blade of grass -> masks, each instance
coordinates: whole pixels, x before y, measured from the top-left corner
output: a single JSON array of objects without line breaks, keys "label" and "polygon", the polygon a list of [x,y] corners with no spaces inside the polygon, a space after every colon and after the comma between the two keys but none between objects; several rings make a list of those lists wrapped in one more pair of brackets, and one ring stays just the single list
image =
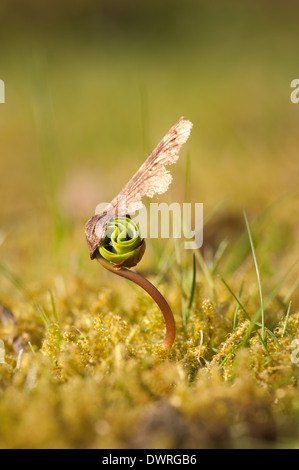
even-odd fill
[{"label": "blade of grass", "polygon": [[24,298],[28,297],[28,293],[20,277],[13,273],[4,263],[0,262],[0,271],[7,280],[21,293]]},{"label": "blade of grass", "polygon": [[184,290],[183,273],[181,256],[179,247],[178,240],[176,239],[174,239],[175,243],[174,244],[175,248],[175,252],[176,258],[179,274],[179,282],[181,289],[181,305],[182,313],[183,315],[184,309]]},{"label": "blade of grass", "polygon": [[143,150],[144,154],[147,154],[150,148],[148,133],[149,125],[148,99],[148,95],[146,86],[142,83],[139,88],[140,96],[141,118],[142,136]]},{"label": "blade of grass", "polygon": [[48,328],[51,323],[46,312],[44,308],[41,304],[37,304],[36,306],[36,310],[37,310],[43,322],[45,327]]},{"label": "blade of grass", "polygon": [[49,291],[51,302],[53,314],[55,322],[58,322],[58,318],[55,302],[53,294],[50,288]]},{"label": "blade of grass", "polygon": [[293,284],[289,292],[285,297],[283,300],[283,303],[286,304],[297,287],[299,283],[299,276]]},{"label": "blade of grass", "polygon": [[186,167],[185,186],[185,201],[186,203],[190,203],[191,199],[191,161],[190,154],[188,151],[186,158]]},{"label": "blade of grass", "polygon": [[244,346],[249,338],[251,333],[255,328],[257,334],[259,337],[266,351],[268,352],[266,345],[262,339],[262,338],[256,326],[256,321],[258,317],[256,313],[252,319],[251,317],[242,304],[238,298],[234,293],[230,287],[221,275],[218,275],[221,280],[231,294],[235,299],[247,318],[250,322],[250,324],[247,331],[243,341],[240,345]]},{"label": "blade of grass", "polygon": [[[235,330],[236,326],[237,316],[239,304],[237,303],[234,314],[233,327],[233,331]],[[238,297],[239,301],[240,301],[242,294],[244,285],[244,281],[243,279],[241,286]]]},{"label": "blade of grass", "polygon": [[214,283],[213,278],[209,269],[199,249],[195,253],[195,255],[200,266],[206,279],[207,283],[210,288],[214,298],[216,306],[217,304],[218,306],[218,298]]},{"label": "blade of grass", "polygon": [[262,336],[263,342],[265,339],[265,328],[264,313],[264,309],[263,296],[261,282],[259,269],[255,252],[254,244],[252,238],[251,232],[249,224],[245,210],[243,207],[243,212],[247,229],[248,234],[250,243],[255,266],[258,283],[260,297],[261,307],[261,314],[262,332]]},{"label": "blade of grass", "polygon": [[[223,273],[225,276],[229,276],[233,274],[236,270],[242,263],[248,255],[250,251],[250,247],[245,242],[248,237],[246,230],[242,233],[236,242],[234,242],[234,246],[230,253],[225,267]],[[278,210],[280,205],[286,200],[288,196],[286,195],[281,197],[274,202],[263,210],[251,225],[252,226],[254,225],[255,234],[260,234],[264,228],[269,222],[273,216],[273,213]]]},{"label": "blade of grass", "polygon": [[187,323],[190,313],[194,297],[196,281],[196,263],[195,254],[193,254],[193,272],[191,288],[188,305],[183,315],[183,327],[185,327]]},{"label": "blade of grass", "polygon": [[[266,332],[270,335],[281,349],[281,346],[276,336],[270,329],[265,326],[265,328],[264,326]],[[256,326],[257,325],[261,327],[263,325],[259,322],[256,322]]]},{"label": "blade of grass", "polygon": [[[293,270],[294,268],[298,263],[299,259],[295,261],[295,262],[287,272],[264,299],[264,306],[265,308],[272,299],[277,295],[284,283],[287,279]],[[260,306],[257,311],[256,313],[257,317],[260,313],[261,311],[261,306]]]},{"label": "blade of grass", "polygon": [[292,303],[292,301],[290,301],[287,312],[286,317],[286,318],[282,334],[282,338],[284,336],[286,329],[288,321],[289,316]]},{"label": "blade of grass", "polygon": [[156,276],[155,285],[160,285],[160,283],[164,282],[167,277],[167,273],[171,272],[172,271],[172,267],[175,262],[174,263],[175,256],[175,252],[170,253],[168,250],[167,252],[163,253],[160,263],[160,266]]},{"label": "blade of grass", "polygon": [[220,244],[215,254],[211,271],[212,276],[215,272],[227,247],[229,244],[229,240],[224,239]]},{"label": "blade of grass", "polygon": [[240,346],[240,344],[238,344],[229,351],[219,365],[220,368],[222,368],[227,361],[235,352]]},{"label": "blade of grass", "polygon": [[29,341],[28,340],[28,344],[33,355],[35,356],[36,354],[36,352],[31,342]]}]

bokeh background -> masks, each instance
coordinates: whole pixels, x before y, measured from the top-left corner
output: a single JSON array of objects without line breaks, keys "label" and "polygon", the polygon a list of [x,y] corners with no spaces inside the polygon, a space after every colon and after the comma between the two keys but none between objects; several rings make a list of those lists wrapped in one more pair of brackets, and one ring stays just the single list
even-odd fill
[{"label": "bokeh background", "polygon": [[298,143],[299,106],[290,101],[290,82],[298,76],[298,8],[293,2],[265,1],[187,1],[88,0],[40,2],[33,0],[2,0],[0,7],[0,77],[6,85],[6,103],[0,105],[0,158],[1,178],[0,223],[1,236],[0,257],[3,269],[14,273],[29,282],[39,282],[41,273],[51,273],[51,268],[77,272],[85,268],[99,270],[90,264],[84,234],[84,223],[92,215],[98,202],[110,201],[123,186],[173,123],[182,115],[194,123],[191,137],[182,150],[180,160],[171,170],[174,180],[167,198],[183,203],[186,183],[186,158],[190,154],[191,170],[191,200],[204,203],[205,230],[204,247],[210,246],[214,251],[224,238],[232,239],[244,229],[243,206],[252,222],[267,213],[262,240],[267,239],[267,231],[271,225],[271,256],[280,261],[284,253],[287,267],[294,261],[298,244]]},{"label": "bokeh background", "polygon": [[[264,0],[141,0],[26,0],[0,0],[0,79],[5,81],[6,102],[0,108],[0,448],[142,448],[162,446],[166,448],[298,447],[298,364],[290,358],[293,339],[298,339],[299,277],[299,193],[298,189],[299,105],[291,102],[291,80],[298,78],[299,5],[292,1]],[[99,202],[109,202],[122,188],[167,131],[183,115],[194,123],[189,141],[183,146],[178,162],[170,168],[174,178],[169,190],[159,201],[200,202],[204,205],[204,244],[196,253],[196,282],[193,290],[193,253],[172,240],[149,240],[144,257],[136,268],[166,295],[176,318],[177,338],[168,361],[159,348],[166,328],[160,311],[138,287],[105,271],[97,262],[90,261],[83,228]],[[259,287],[242,208],[247,214],[255,247],[264,299],[268,354],[234,299],[239,295],[251,318],[256,320],[261,311]]]}]

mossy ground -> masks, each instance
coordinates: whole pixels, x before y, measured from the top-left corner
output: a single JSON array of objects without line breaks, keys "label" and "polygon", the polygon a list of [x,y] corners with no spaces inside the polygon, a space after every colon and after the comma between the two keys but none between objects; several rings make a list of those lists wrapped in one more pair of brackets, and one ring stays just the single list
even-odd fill
[{"label": "mossy ground", "polygon": [[[273,3],[270,17],[267,5],[232,2],[227,11],[191,2],[186,11],[172,9],[172,27],[154,9],[152,20],[160,18],[154,34],[140,10],[132,9],[128,28],[108,7],[100,30],[91,16],[55,23],[54,17],[38,18],[34,25],[17,22],[12,28],[0,29],[4,43],[1,64],[6,86],[6,103],[0,105],[1,138],[0,261],[0,448],[178,448],[299,447],[298,365],[294,340],[299,340],[298,251],[298,138],[299,108],[288,100],[298,40],[296,14]],[[112,200],[148,153],[181,114],[195,123],[192,134],[172,172],[175,180],[164,200],[183,202],[188,185],[191,201],[204,203],[204,244],[196,254],[196,285],[191,311],[185,328],[182,319],[188,304],[192,280],[192,254],[174,240],[148,240],[146,254],[136,269],[160,289],[173,309],[177,325],[177,337],[169,356],[160,347],[165,332],[162,313],[146,294],[128,282],[105,271],[96,261],[90,262],[83,227],[99,202]],[[247,211],[261,277],[267,342],[262,343],[259,288],[242,207]],[[186,181],[186,154],[190,153],[191,171]],[[255,330],[248,317],[258,320]]]},{"label": "mossy ground", "polygon": [[[112,279],[113,275],[104,273],[102,267],[96,262],[93,274],[84,276],[56,274],[48,290],[43,286],[39,291],[22,292],[22,299],[6,298],[12,314],[2,309],[1,337],[5,346],[5,363],[1,363],[1,418],[0,425],[1,447],[134,448],[204,448],[297,446],[299,409],[298,388],[298,366],[290,357],[294,349],[293,340],[298,338],[299,312],[292,308],[286,324],[286,306],[281,299],[281,291],[272,298],[265,308],[266,324],[276,337],[267,334],[267,347],[263,346],[255,331],[251,334],[246,345],[241,344],[251,324],[239,307],[234,332],[233,325],[237,303],[223,284],[216,279],[217,299],[207,295],[210,289],[201,271],[197,267],[197,283],[191,312],[186,328],[182,328],[181,304],[182,292],[178,281],[172,279],[179,268],[174,264],[159,287],[173,307],[177,324],[177,339],[169,355],[160,347],[165,331],[161,312],[143,292],[132,288],[128,281]],[[252,316],[259,307],[258,288],[250,267],[248,272],[239,277],[251,283],[251,295],[243,294],[247,310]],[[238,291],[240,280],[236,279],[231,287]],[[148,275],[153,282],[156,277]]]}]

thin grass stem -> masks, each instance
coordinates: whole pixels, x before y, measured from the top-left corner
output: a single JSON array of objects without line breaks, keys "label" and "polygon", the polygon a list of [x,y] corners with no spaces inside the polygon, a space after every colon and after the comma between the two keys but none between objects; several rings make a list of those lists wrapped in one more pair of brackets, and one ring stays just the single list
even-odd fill
[{"label": "thin grass stem", "polygon": [[286,329],[288,321],[289,316],[292,303],[292,301],[290,301],[289,304],[287,312],[285,321],[283,330],[282,334],[282,338],[284,336]]},{"label": "thin grass stem", "polygon": [[218,275],[221,280],[231,294],[235,299],[247,318],[250,322],[250,324],[245,335],[242,343],[240,344],[243,346],[246,344],[254,328],[256,332],[260,339],[267,353],[269,354],[268,349],[267,351],[266,343],[261,336],[257,328],[256,323],[257,320],[259,316],[258,312],[256,312],[253,318],[251,317],[242,304],[238,298],[234,293],[230,287],[221,275]]},{"label": "thin grass stem", "polygon": [[[239,303],[237,303],[236,306],[234,314],[233,325],[233,331],[235,330],[237,321],[237,315],[239,308]],[[244,281],[243,279],[239,293],[239,297],[238,295],[239,302],[240,301],[242,294],[244,285]]]},{"label": "thin grass stem", "polygon": [[196,263],[195,254],[193,254],[193,272],[191,288],[188,305],[186,311],[184,312],[183,319],[183,327],[185,327],[188,321],[194,297],[196,281]]},{"label": "thin grass stem", "polygon": [[260,275],[259,269],[255,252],[254,244],[252,238],[251,232],[249,224],[245,210],[243,207],[243,212],[247,229],[248,234],[252,252],[255,266],[258,283],[260,297],[261,307],[261,314],[262,332],[262,336],[263,342],[265,339],[265,329],[264,310],[264,306],[262,289]]}]

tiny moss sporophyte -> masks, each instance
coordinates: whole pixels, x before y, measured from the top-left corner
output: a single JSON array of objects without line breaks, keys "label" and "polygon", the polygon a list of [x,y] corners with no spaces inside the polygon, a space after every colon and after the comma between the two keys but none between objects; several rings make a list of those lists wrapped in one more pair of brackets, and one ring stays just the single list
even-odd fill
[{"label": "tiny moss sporophyte", "polygon": [[171,128],[135,174],[122,190],[101,213],[94,216],[86,222],[85,233],[91,259],[97,259],[101,265],[111,272],[134,282],[146,291],[158,305],[164,317],[166,328],[166,334],[162,345],[168,350],[172,347],[175,337],[176,326],[172,311],[166,300],[153,284],[136,272],[129,269],[137,265],[143,256],[145,249],[145,241],[141,238],[138,226],[131,219],[129,215],[142,207],[142,196],[152,197],[156,194],[161,194],[166,192],[173,178],[165,166],[177,162],[181,146],[187,141],[193,124],[181,117],[177,123]]}]

